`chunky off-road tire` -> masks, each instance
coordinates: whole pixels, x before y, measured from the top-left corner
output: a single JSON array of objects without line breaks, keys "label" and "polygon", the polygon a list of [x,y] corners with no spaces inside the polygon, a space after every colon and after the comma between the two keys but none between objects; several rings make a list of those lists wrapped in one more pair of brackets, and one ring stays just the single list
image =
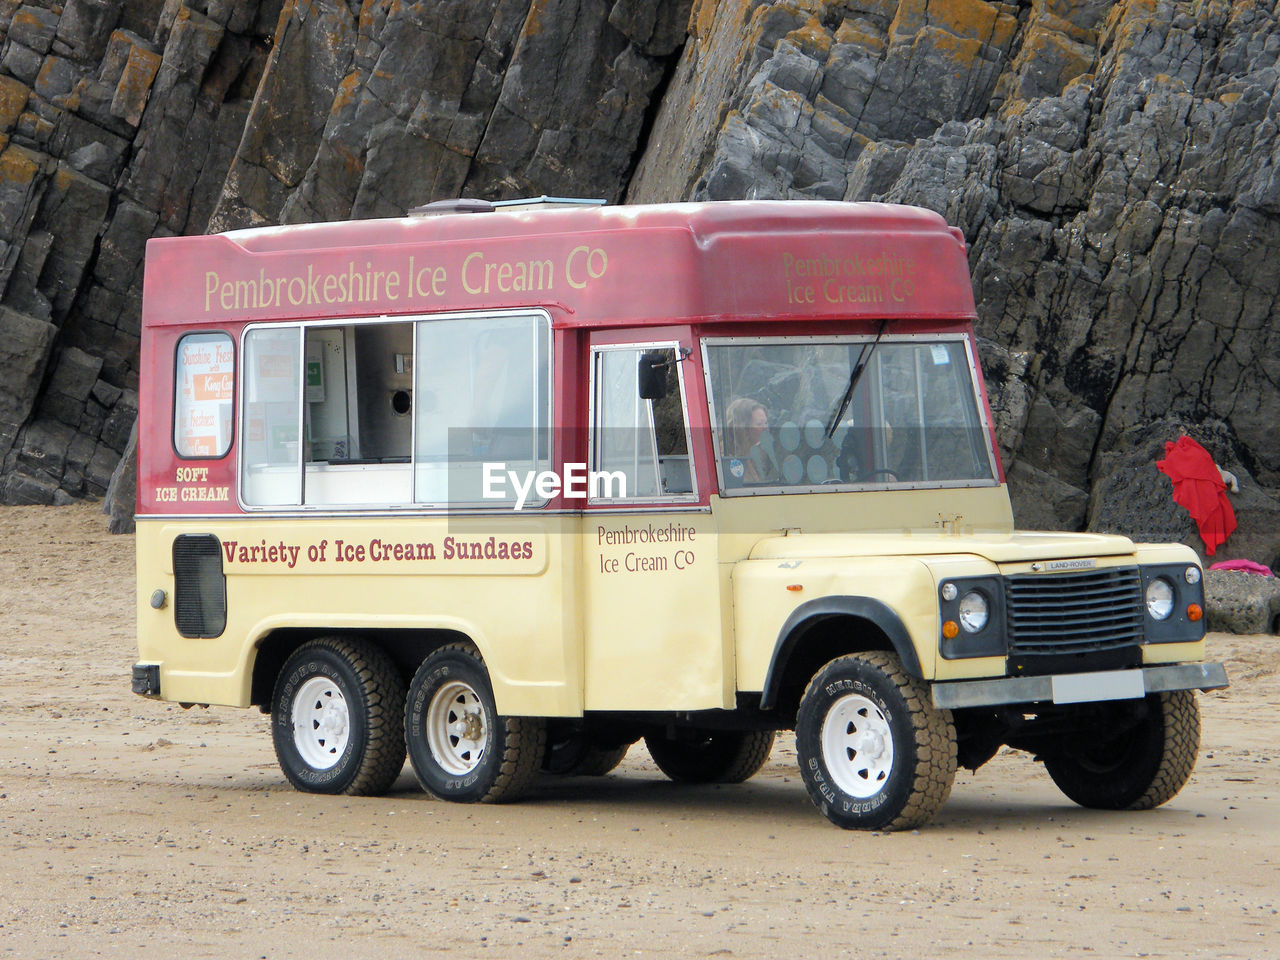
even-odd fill
[{"label": "chunky off-road tire", "polygon": [[404,720],[408,757],[422,788],[439,798],[456,802],[504,802],[514,800],[527,791],[539,769],[545,753],[545,726],[542,720],[499,716],[496,710],[491,684],[480,655],[470,643],[454,643],[435,650],[419,667],[409,687]]},{"label": "chunky off-road tire", "polygon": [[405,697],[405,681],[382,650],[361,639],[330,637],[312,641],[295,650],[278,674],[272,698],[273,739],[279,764],[287,779],[301,791],[330,794],[375,795],[387,792],[404,767],[405,751],[402,722]]},{"label": "chunky off-road tire", "polygon": [[645,737],[645,744],[654,762],[664,774],[674,781],[692,783],[740,783],[755,775],[768,759],[774,742],[774,731],[721,732],[704,732],[691,738],[669,738],[653,735]]},{"label": "chunky off-road tire", "polygon": [[632,744],[615,745],[598,743],[588,734],[576,732],[552,741],[549,736],[541,769],[546,773],[561,776],[603,776],[611,772],[623,761]]},{"label": "chunky off-road tire", "polygon": [[950,794],[956,770],[956,734],[950,711],[934,708],[927,684],[907,673],[895,655],[881,652],[867,652],[838,658],[825,665],[811,681],[801,700],[796,727],[797,749],[802,777],[813,801],[830,821],[846,829],[902,830],[921,826],[933,818]]},{"label": "chunky off-road tire", "polygon": [[1199,752],[1201,721],[1194,690],[1150,694],[1146,699],[1146,714],[1134,726],[1102,721],[1089,733],[1075,735],[1058,750],[1044,756],[1046,771],[1066,796],[1081,806],[1100,809],[1148,809],[1161,805],[1177,794],[1189,779]]}]

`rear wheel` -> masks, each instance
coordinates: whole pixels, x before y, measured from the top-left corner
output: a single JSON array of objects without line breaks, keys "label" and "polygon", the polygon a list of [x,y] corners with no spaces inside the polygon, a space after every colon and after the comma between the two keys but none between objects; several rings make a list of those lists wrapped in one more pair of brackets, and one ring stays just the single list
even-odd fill
[{"label": "rear wheel", "polygon": [[740,783],[752,777],[767,762],[774,740],[774,731],[749,731],[745,732],[703,732],[687,738],[645,737],[645,744],[655,763],[663,773],[675,781],[694,783]]},{"label": "rear wheel", "polygon": [[454,643],[436,650],[423,662],[410,684],[405,711],[405,735],[409,758],[421,786],[436,797],[457,802],[499,802],[515,800],[529,788],[545,754],[545,727],[541,720],[498,716],[490,682],[479,653],[468,643]]},{"label": "rear wheel", "polygon": [[405,753],[402,723],[405,687],[402,677],[382,651],[363,640],[332,637],[309,642],[291,654],[278,676],[272,699],[273,739],[280,767],[294,787],[307,792],[372,796],[386,792],[404,767]]},{"label": "rear wheel", "polygon": [[1199,750],[1201,724],[1198,705],[1193,691],[1176,691],[1148,695],[1138,716],[1126,715],[1129,705],[1103,715],[1090,730],[1073,736],[1044,757],[1045,769],[1064,794],[1081,806],[1102,809],[1149,809],[1163,804],[1177,794],[1190,778]]},{"label": "rear wheel", "polygon": [[811,681],[802,698],[797,717],[796,742],[802,777],[813,801],[832,822],[844,828],[900,830],[921,826],[934,816],[950,794],[956,769],[956,734],[950,712],[933,707],[927,684],[908,674],[893,654],[869,652],[831,660]]}]

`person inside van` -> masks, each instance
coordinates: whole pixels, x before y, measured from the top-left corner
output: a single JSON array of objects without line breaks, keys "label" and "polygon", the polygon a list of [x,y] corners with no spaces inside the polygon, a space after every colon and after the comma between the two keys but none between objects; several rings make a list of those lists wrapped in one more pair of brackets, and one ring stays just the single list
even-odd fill
[{"label": "person inside van", "polygon": [[768,432],[769,420],[767,410],[763,404],[749,397],[741,397],[731,402],[726,411],[726,452],[728,459],[727,468],[732,478],[751,485],[778,481],[779,471],[771,453],[771,438]]}]

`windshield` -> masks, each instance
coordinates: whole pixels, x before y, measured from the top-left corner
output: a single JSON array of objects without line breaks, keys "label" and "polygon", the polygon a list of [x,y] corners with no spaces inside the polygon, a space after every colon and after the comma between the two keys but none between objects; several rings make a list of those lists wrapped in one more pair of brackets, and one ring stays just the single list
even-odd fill
[{"label": "windshield", "polygon": [[[963,338],[884,338],[870,352],[868,339],[708,340],[706,350],[712,424],[723,493],[833,490],[852,485],[956,486],[995,482],[994,464],[978,409],[967,341]],[[845,410],[828,433],[860,356],[866,363]]]}]

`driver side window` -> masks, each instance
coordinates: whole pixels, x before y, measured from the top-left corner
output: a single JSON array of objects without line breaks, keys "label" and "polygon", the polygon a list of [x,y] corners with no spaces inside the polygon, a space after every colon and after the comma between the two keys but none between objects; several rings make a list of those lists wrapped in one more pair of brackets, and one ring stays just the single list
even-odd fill
[{"label": "driver side window", "polygon": [[683,383],[676,345],[663,345],[604,347],[593,350],[592,365],[593,390],[592,469],[603,477],[590,494],[593,501],[693,498],[694,490]]}]

